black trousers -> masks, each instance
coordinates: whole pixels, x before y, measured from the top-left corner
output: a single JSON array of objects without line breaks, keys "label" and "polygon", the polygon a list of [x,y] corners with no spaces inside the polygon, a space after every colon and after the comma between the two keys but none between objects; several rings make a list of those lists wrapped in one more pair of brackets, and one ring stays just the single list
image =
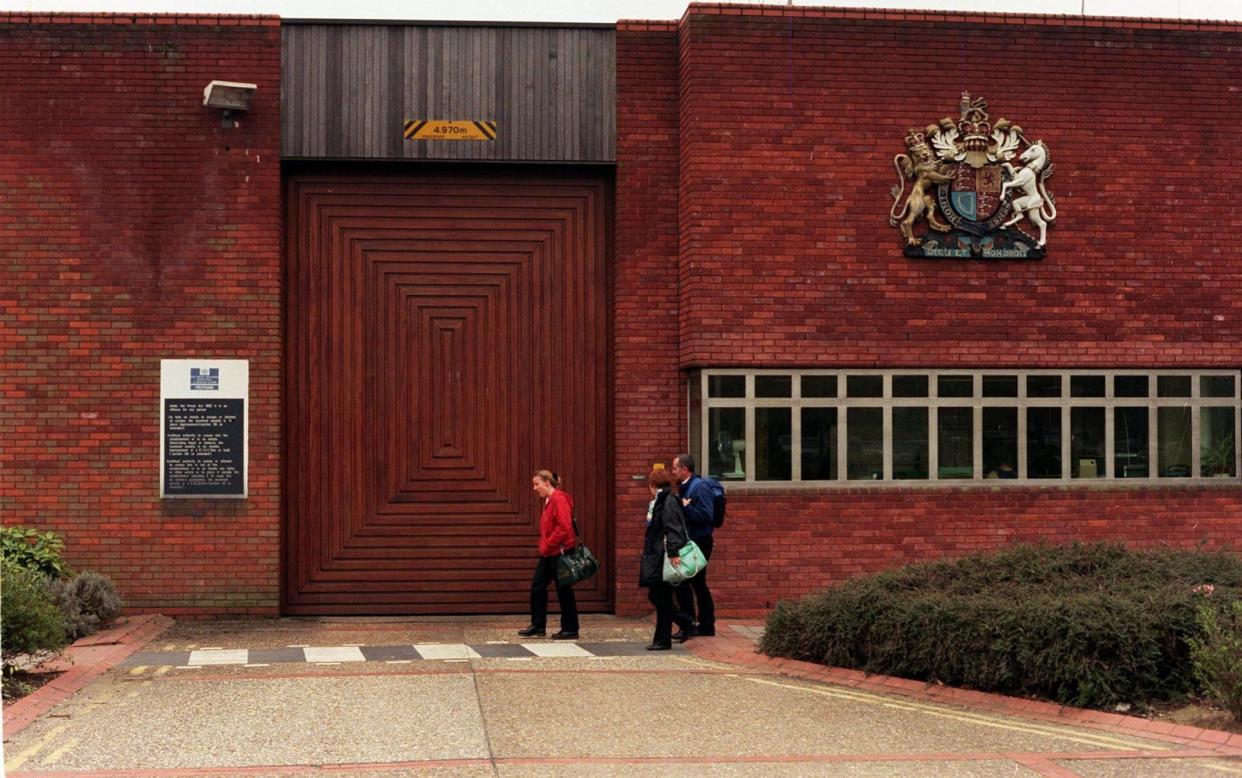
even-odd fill
[{"label": "black trousers", "polygon": [[[715,628],[715,612],[714,603],[707,581],[710,565],[693,578],[675,588],[677,602],[680,609],[697,621],[700,632],[712,634]],[[712,553],[713,541],[710,536],[702,539],[693,539],[705,556],[709,561]],[[697,600],[697,620],[696,617],[696,602]]]},{"label": "black trousers", "polygon": [[649,587],[649,600],[656,608],[656,625],[652,643],[660,645],[671,645],[671,627],[674,622],[683,630],[693,626],[693,619],[677,605],[674,595],[675,588],[681,588],[685,586],[675,587],[668,583],[662,581]]},{"label": "black trousers", "polygon": [[[531,625],[542,630],[546,630],[549,597],[548,592],[548,585],[556,582],[559,556],[547,557],[540,556],[531,584],[530,604],[531,616]],[[561,630],[567,632],[579,632],[579,621],[575,595],[571,586],[562,586],[558,583],[556,587],[561,611]]]}]

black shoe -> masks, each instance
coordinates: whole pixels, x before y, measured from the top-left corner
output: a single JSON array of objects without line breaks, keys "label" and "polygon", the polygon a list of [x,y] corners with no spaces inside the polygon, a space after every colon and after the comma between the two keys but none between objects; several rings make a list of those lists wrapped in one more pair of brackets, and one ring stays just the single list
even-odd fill
[{"label": "black shoe", "polygon": [[657,643],[653,642],[653,643],[647,646],[645,650],[652,651],[662,651],[671,650],[671,643]]},{"label": "black shoe", "polygon": [[539,628],[532,625],[517,632],[518,635],[524,637],[542,637],[546,635],[546,630],[543,628]]},{"label": "black shoe", "polygon": [[714,627],[710,628],[702,628],[700,627],[697,631],[697,636],[704,637],[712,637],[716,635]]},{"label": "black shoe", "polygon": [[699,636],[701,634],[696,628],[692,627],[687,629],[679,630],[672,635],[672,639],[680,643]]},{"label": "black shoe", "polygon": [[576,640],[580,637],[578,631],[569,632],[571,631],[560,630],[551,636],[551,640]]}]

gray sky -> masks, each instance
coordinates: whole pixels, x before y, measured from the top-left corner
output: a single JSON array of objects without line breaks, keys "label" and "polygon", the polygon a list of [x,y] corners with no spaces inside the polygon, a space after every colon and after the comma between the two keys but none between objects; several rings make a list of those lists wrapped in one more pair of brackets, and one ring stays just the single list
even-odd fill
[{"label": "gray sky", "polygon": [[[677,19],[687,6],[686,0],[467,0],[263,0],[0,0],[0,10],[17,11],[199,12],[279,14],[285,18],[533,21],[556,22],[614,22],[618,19]],[[938,9],[951,10],[1162,17],[1166,18],[1242,20],[1242,0],[846,0],[839,5],[854,7]],[[769,0],[763,4],[786,5],[785,0]],[[821,2],[798,2],[793,5],[826,5]]]}]

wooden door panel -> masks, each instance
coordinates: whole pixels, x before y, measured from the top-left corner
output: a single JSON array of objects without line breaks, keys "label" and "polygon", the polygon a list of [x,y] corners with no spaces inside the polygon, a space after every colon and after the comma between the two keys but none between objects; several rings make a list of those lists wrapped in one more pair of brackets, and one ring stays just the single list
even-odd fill
[{"label": "wooden door panel", "polygon": [[[528,606],[528,586],[534,564],[540,502],[530,490],[530,475],[541,466],[559,470],[574,498],[582,533],[606,565],[612,538],[607,513],[607,185],[596,176],[294,174],[288,178],[288,361],[284,605],[291,614],[523,612]],[[576,589],[583,611],[611,608],[610,572],[603,571]]]}]

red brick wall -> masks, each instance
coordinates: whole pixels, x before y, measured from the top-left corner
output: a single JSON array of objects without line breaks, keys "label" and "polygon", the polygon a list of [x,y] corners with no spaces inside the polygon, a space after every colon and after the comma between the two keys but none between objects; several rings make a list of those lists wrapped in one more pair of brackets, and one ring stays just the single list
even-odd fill
[{"label": "red brick wall", "polygon": [[619,613],[642,612],[646,607],[646,590],[637,589],[638,559],[641,552],[645,513],[650,494],[645,481],[636,481],[633,476],[647,474],[655,461],[671,467],[671,459],[685,443],[685,389],[677,364],[678,330],[677,240],[678,72],[676,24],[669,23],[629,23],[617,30],[617,157],[615,214],[614,303],[615,522],[616,600]]},{"label": "red brick wall", "polygon": [[[1229,246],[1242,221],[1230,203],[1227,155],[1242,143],[1237,84],[1242,83],[1242,26],[900,12],[695,5],[679,23],[676,43],[665,33],[618,33],[618,269],[639,256],[624,240],[627,231],[660,223],[656,211],[624,213],[621,203],[665,201],[673,165],[643,143],[642,123],[657,115],[644,101],[653,82],[663,95],[668,83],[643,72],[660,52],[679,59],[677,192],[679,304],[660,307],[665,317],[679,316],[680,366],[786,367],[1142,367],[1242,365],[1242,254]],[[724,613],[759,614],[776,602],[867,571],[1021,542],[1115,539],[1135,545],[1242,547],[1242,489],[1206,487],[974,487],[732,492],[728,525],[718,533],[710,580]],[[992,120],[1007,118],[1050,145],[1059,218],[1043,261],[994,263],[906,259],[887,216],[906,129],[953,116],[963,88],[987,99]],[[684,379],[671,386],[661,365],[648,392],[618,405],[618,554],[624,560],[627,524],[634,510],[623,479],[670,446],[685,445],[684,412],[674,421],[666,407],[684,408]],[[626,568],[618,576],[618,611],[648,611]],[[645,293],[619,281],[617,294],[650,295],[659,287],[642,279]],[[671,341],[653,330],[646,345],[662,355]],[[631,380],[618,360],[618,386]]]},{"label": "red brick wall", "polygon": [[[281,339],[280,284],[280,27],[275,18],[0,14],[0,276],[0,439],[0,494],[3,522],[54,530],[66,537],[68,561],[77,568],[98,570],[115,578],[131,612],[157,608],[165,613],[274,612],[278,605]],[[250,359],[249,499],[243,501],[159,499],[159,359],[194,356]],[[202,106],[202,89],[214,79],[257,83],[253,107],[236,128],[222,128],[220,112]]]},{"label": "red brick wall", "polygon": [[[682,366],[703,364],[705,354],[724,353],[729,365],[1125,366],[1242,365],[1242,255],[1230,245],[1242,226],[1242,212],[1231,205],[1232,178],[1226,157],[1242,145],[1238,84],[1242,83],[1242,32],[1211,25],[1183,30],[1064,26],[1058,18],[852,13],[817,19],[812,9],[692,7],[681,24],[681,261],[684,268]],[[957,116],[961,90],[987,99],[993,124],[1002,116],[1022,126],[1028,138],[1046,140],[1056,169],[1049,182],[1060,213],[1044,261],[980,262],[906,259],[887,216],[906,129]]]}]

